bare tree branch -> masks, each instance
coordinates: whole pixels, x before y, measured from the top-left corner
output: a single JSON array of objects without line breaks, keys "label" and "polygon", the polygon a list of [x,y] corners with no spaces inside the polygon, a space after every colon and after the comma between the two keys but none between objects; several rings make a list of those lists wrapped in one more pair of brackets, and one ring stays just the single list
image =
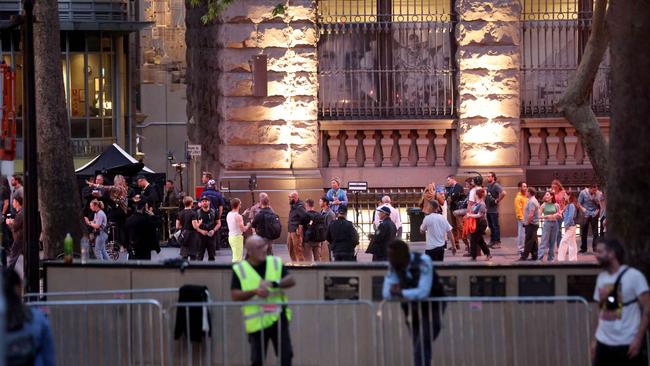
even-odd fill
[{"label": "bare tree branch", "polygon": [[574,127],[581,138],[586,152],[600,182],[604,187],[608,174],[608,146],[591,106],[590,97],[599,66],[609,45],[609,36],[606,24],[607,0],[596,0],[592,21],[592,30],[582,58],[575,75],[571,80],[568,87],[558,101],[557,107]]}]

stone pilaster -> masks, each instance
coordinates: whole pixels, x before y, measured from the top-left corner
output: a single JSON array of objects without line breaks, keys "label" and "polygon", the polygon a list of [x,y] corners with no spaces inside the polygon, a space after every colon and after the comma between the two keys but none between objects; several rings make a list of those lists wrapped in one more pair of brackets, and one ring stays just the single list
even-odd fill
[{"label": "stone pilaster", "polygon": [[519,0],[458,0],[457,7],[459,22],[456,32],[458,44],[457,56],[458,68],[460,162],[460,166],[515,166],[520,164],[519,152],[520,104],[519,94],[520,38],[520,18],[521,6]]},{"label": "stone pilaster", "polygon": [[[218,104],[220,141],[216,147],[220,150],[220,163],[228,171],[279,169],[318,169],[317,74],[317,55],[316,46],[318,37],[316,25],[315,4],[310,0],[293,1],[288,5],[286,14],[273,16],[272,11],[278,2],[273,0],[241,0],[230,5],[221,16],[219,27],[218,47],[220,51],[217,59],[220,76],[218,83]],[[252,57],[265,54],[268,58],[268,96],[263,97],[253,96],[252,89],[253,82]],[[330,151],[331,156],[330,165],[336,165],[336,151]]]}]

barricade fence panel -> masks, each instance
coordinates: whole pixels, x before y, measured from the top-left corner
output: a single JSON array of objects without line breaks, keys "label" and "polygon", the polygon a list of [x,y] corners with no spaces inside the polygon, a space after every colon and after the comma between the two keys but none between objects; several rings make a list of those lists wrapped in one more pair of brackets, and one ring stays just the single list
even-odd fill
[{"label": "barricade fence panel", "polygon": [[163,309],[167,309],[178,300],[179,289],[175,287],[167,288],[128,289],[106,290],[80,291],[45,292],[43,293],[28,293],[24,294],[23,298],[25,302],[45,301],[67,301],[71,300],[75,301],[92,300],[96,301],[101,300],[154,300],[160,303]]},{"label": "barricade fence panel", "polygon": [[[560,365],[590,365],[589,344],[592,336],[589,304],[582,298],[572,297],[458,298],[434,299],[419,303],[407,302],[384,302],[379,305],[378,320],[380,335],[379,348],[384,350],[381,365],[426,365],[428,351],[434,365],[523,365],[527,366]],[[427,334],[435,334],[436,317],[440,322],[440,332],[429,351],[426,340]],[[418,343],[414,342],[421,334],[425,341]]]},{"label": "barricade fence panel", "polygon": [[95,300],[73,301],[59,301],[29,302],[28,306],[37,307],[46,314],[50,322],[55,345],[57,365],[91,365],[95,366],[114,365],[164,365],[163,311],[160,303],[154,300]]},{"label": "barricade fence panel", "polygon": [[[377,363],[377,354],[375,336],[374,306],[370,302],[356,301],[330,301],[326,302],[308,301],[303,302],[291,302],[287,304],[292,313],[292,319],[288,324],[293,353],[293,365],[372,365]],[[169,334],[167,340],[169,365],[251,365],[251,348],[242,313],[242,306],[255,303],[218,302],[214,303],[174,304],[167,313]],[[193,332],[188,321],[179,328],[177,322],[179,313],[183,312],[186,319],[191,318],[192,309],[205,309],[210,313],[211,337],[203,337],[203,342],[192,342],[187,335]],[[279,359],[275,353],[275,347],[270,342],[262,348],[266,351],[265,365],[279,364]],[[284,322],[277,322],[278,326],[268,330],[279,335],[283,330]],[[185,333],[176,340],[177,330]]]}]

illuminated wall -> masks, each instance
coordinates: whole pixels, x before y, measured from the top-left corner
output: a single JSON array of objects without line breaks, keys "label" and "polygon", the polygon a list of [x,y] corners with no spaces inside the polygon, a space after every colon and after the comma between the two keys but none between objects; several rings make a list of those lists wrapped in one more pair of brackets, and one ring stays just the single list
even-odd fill
[{"label": "illuminated wall", "polygon": [[521,9],[519,1],[507,0],[482,1],[478,0],[458,0],[459,25],[457,30],[459,78],[459,116],[460,166],[506,166],[519,165],[519,129],[520,101],[519,97],[520,35],[519,21]]}]

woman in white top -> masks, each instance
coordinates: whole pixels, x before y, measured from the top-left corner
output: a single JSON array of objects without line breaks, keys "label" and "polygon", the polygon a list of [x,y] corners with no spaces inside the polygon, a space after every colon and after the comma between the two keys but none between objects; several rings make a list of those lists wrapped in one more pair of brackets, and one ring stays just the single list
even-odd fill
[{"label": "woman in white top", "polygon": [[231,210],[227,215],[226,219],[229,232],[228,242],[232,250],[232,262],[237,262],[243,260],[243,233],[247,231],[250,227],[250,223],[244,226],[243,217],[239,212],[241,205],[241,201],[237,198],[235,198],[230,201],[231,206]]}]

